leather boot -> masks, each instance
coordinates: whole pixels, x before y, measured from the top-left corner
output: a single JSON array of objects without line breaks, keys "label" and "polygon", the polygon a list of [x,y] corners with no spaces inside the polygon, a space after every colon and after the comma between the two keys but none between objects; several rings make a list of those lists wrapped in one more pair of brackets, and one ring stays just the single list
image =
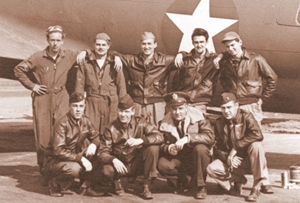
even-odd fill
[{"label": "leather boot", "polygon": [[149,200],[147,199],[153,199],[153,197],[151,192],[149,188],[149,185],[143,185],[143,191],[142,195],[143,199]]},{"label": "leather boot", "polygon": [[116,195],[120,196],[125,195],[125,191],[123,187],[120,179],[116,180],[114,182],[114,190]]},{"label": "leather boot", "polygon": [[64,195],[61,192],[60,187],[55,178],[51,178],[49,181],[49,190],[50,196],[57,197],[61,197]]}]

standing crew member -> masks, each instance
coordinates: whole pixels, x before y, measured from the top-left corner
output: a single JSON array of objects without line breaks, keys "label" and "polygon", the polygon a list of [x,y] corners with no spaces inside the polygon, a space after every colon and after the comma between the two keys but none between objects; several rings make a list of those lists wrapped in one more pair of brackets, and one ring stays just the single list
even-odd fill
[{"label": "standing crew member", "polygon": [[219,70],[214,66],[213,60],[217,55],[214,53],[209,53],[206,47],[207,45],[209,36],[207,31],[201,28],[196,28],[193,32],[191,37],[194,47],[189,54],[184,52],[182,53],[186,56],[183,59],[183,63],[179,69],[172,70],[177,72],[174,77],[173,81],[170,81],[171,85],[169,84],[168,92],[176,91],[180,91],[188,93],[190,97],[190,104],[200,110],[204,113],[206,113],[207,106],[211,101],[217,82],[219,74]]},{"label": "standing crew member", "polygon": [[[45,50],[37,52],[19,64],[14,68],[15,75],[22,84],[28,89],[32,90],[32,99],[33,116],[34,132],[36,143],[37,157],[37,161],[40,167],[40,171],[43,175],[43,167],[46,149],[49,145],[50,137],[53,132],[53,127],[55,120],[65,115],[68,111],[68,102],[69,96],[66,87],[68,71],[70,70],[75,62],[77,54],[69,50],[62,50],[61,48],[64,42],[65,34],[61,26],[55,25],[57,26],[51,26],[47,29],[46,34],[48,44],[49,44]],[[28,73],[33,73],[35,81],[31,81],[28,76]]]},{"label": "standing crew member", "polygon": [[103,134],[105,127],[111,122],[116,119],[117,115],[117,107],[119,98],[126,94],[126,90],[125,79],[122,70],[118,70],[114,68],[114,63],[113,58],[108,52],[111,45],[110,37],[105,33],[100,33],[96,35],[94,43],[94,50],[88,52],[90,52],[87,58],[84,62],[80,64],[79,69],[77,73],[77,79],[75,91],[82,92],[86,91],[87,96],[86,100],[87,104],[85,113],[91,120],[98,131],[99,129],[100,134]]},{"label": "standing crew member", "polygon": [[[277,81],[277,75],[262,56],[248,51],[242,47],[242,41],[239,35],[234,32],[227,32],[222,41],[227,50],[227,52],[223,54],[223,58],[220,62],[220,80],[225,92],[230,92],[235,94],[239,102],[240,108],[252,113],[260,126],[263,116],[261,105],[266,100],[274,93]],[[265,79],[265,84],[263,83]]]}]

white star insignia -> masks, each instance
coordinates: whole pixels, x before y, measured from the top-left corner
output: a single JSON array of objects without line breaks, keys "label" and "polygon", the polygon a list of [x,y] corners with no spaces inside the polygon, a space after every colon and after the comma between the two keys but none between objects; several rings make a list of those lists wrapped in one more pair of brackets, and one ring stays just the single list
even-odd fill
[{"label": "white star insignia", "polygon": [[202,28],[206,30],[209,34],[209,38],[207,46],[208,50],[215,52],[215,50],[213,42],[212,37],[216,35],[220,32],[238,21],[239,20],[235,20],[220,18],[214,18],[210,17],[210,4],[209,0],[201,0],[192,15],[177,14],[167,13],[168,16],[174,23],[183,33],[183,36],[180,44],[179,51],[185,51],[189,52],[193,47],[191,40],[191,34],[195,28]]}]

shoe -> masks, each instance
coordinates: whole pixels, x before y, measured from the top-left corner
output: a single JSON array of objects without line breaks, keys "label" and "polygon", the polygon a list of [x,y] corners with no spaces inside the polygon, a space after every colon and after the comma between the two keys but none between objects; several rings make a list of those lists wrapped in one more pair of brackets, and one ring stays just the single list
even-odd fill
[{"label": "shoe", "polygon": [[50,196],[57,197],[61,197],[64,195],[61,192],[60,188],[55,178],[51,178],[53,179],[50,179],[48,184],[49,186],[49,190]]},{"label": "shoe", "polygon": [[114,183],[114,190],[116,195],[120,196],[125,195],[125,191],[121,183],[121,180],[119,179],[117,180],[115,180]]},{"label": "shoe", "polygon": [[153,197],[148,185],[144,185],[143,187],[143,191],[142,195],[143,199],[149,200],[147,199],[153,199]]},{"label": "shoe", "polygon": [[259,190],[263,193],[268,194],[273,194],[274,192],[271,186],[272,185],[263,185],[262,187],[261,185],[261,190]]},{"label": "shoe", "polygon": [[232,186],[229,192],[231,195],[241,195],[242,189],[243,184],[242,183],[234,182],[233,188]]},{"label": "shoe", "polygon": [[106,194],[103,192],[99,192],[95,191],[92,187],[90,187],[86,189],[83,195],[87,196],[98,197],[104,196]]},{"label": "shoe", "polygon": [[199,187],[197,188],[196,199],[205,199],[207,196],[207,191],[205,187],[203,186],[204,187]]},{"label": "shoe", "polygon": [[260,192],[258,189],[254,188],[253,187],[250,194],[247,198],[247,201],[252,202],[257,202],[259,200]]}]

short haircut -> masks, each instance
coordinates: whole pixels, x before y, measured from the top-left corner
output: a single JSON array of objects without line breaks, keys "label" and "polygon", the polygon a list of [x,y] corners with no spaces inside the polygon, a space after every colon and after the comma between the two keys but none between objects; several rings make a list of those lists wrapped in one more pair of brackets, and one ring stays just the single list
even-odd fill
[{"label": "short haircut", "polygon": [[209,36],[208,32],[204,29],[200,28],[196,28],[193,32],[192,36],[191,37],[192,41],[193,39],[193,37],[198,36],[204,36],[207,42],[209,37]]}]

